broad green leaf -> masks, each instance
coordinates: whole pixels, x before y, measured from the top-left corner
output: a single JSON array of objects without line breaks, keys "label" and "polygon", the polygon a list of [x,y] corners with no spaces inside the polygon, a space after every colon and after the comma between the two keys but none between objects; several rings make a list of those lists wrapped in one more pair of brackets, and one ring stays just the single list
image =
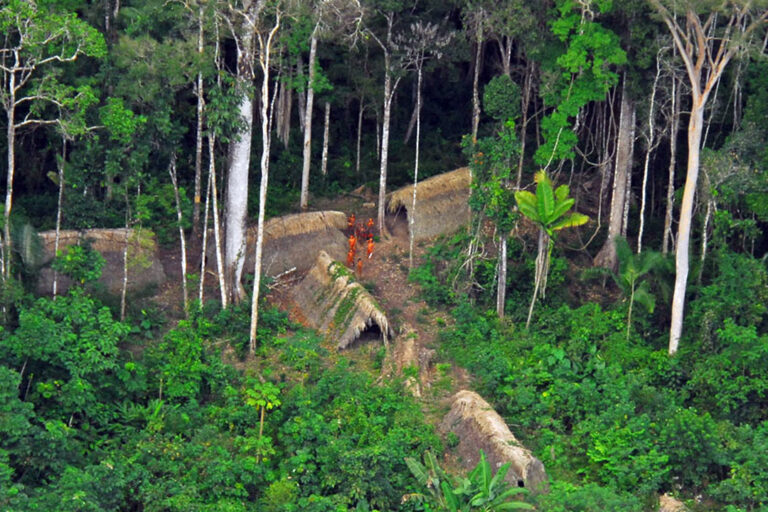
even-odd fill
[{"label": "broad green leaf", "polygon": [[570,190],[569,191],[569,186],[564,184],[564,185],[559,186],[555,191],[555,197],[558,202],[560,202],[564,200],[568,197]]},{"label": "broad green leaf", "polygon": [[514,196],[521,213],[535,223],[540,223],[541,220],[538,214],[537,205],[537,200],[535,195],[528,191],[522,190],[515,192]]},{"label": "broad green leaf", "polygon": [[422,486],[428,486],[430,478],[426,471],[424,466],[414,459],[410,457],[406,457],[405,462],[409,469],[413,475]]},{"label": "broad green leaf", "polygon": [[558,221],[550,226],[551,231],[557,231],[565,228],[572,227],[580,226],[587,223],[589,221],[589,217],[583,214],[577,213],[573,213]]},{"label": "broad green leaf", "polygon": [[646,309],[649,313],[653,313],[655,306],[655,297],[648,291],[648,282],[643,282],[635,291],[634,298],[635,302],[642,304]]},{"label": "broad green leaf", "polygon": [[551,216],[548,220],[547,224],[550,224],[556,221],[564,215],[575,204],[575,200],[571,198],[567,198],[556,203],[553,211]]},{"label": "broad green leaf", "polygon": [[545,175],[546,179],[542,179],[538,181],[536,192],[539,216],[543,223],[547,223],[548,219],[551,219],[554,208],[555,201],[554,200],[554,193],[551,182]]}]

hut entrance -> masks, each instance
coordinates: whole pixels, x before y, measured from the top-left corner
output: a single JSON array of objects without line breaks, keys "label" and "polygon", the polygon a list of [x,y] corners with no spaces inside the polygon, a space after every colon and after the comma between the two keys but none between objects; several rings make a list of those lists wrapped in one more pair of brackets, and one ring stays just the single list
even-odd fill
[{"label": "hut entrance", "polygon": [[397,211],[391,214],[387,215],[387,227],[390,233],[394,237],[407,239],[409,238],[407,210],[403,207],[397,209]]},{"label": "hut entrance", "polygon": [[380,328],[377,323],[373,323],[364,329],[357,338],[356,343],[360,344],[364,344],[380,342],[382,339],[382,332]]}]

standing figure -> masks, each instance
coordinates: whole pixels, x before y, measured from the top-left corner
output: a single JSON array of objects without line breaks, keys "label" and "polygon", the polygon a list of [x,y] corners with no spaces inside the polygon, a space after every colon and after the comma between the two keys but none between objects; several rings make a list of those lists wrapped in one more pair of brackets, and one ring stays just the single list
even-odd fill
[{"label": "standing figure", "polygon": [[356,273],[358,278],[360,278],[362,275],[363,262],[361,258],[358,258],[357,263],[357,268]]},{"label": "standing figure", "polygon": [[353,212],[348,218],[348,230],[353,231],[355,226],[356,220],[355,215]]},{"label": "standing figure", "polygon": [[354,265],[355,251],[351,249],[348,252],[347,257],[346,264],[347,262],[347,267],[352,268],[353,268]]},{"label": "standing figure", "polygon": [[367,243],[367,259],[371,259],[373,253],[374,247],[374,243],[372,235],[369,235],[369,237]]},{"label": "standing figure", "polygon": [[373,218],[369,218],[367,222],[368,234],[371,235],[373,234],[373,229],[375,224]]},{"label": "standing figure", "polygon": [[357,238],[353,232],[348,239],[349,246],[349,250],[354,253],[355,251],[356,253],[356,248]]}]

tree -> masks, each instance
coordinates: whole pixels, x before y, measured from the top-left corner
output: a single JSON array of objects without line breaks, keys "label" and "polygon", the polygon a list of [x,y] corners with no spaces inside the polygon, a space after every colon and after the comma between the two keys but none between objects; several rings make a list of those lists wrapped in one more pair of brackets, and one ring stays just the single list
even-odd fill
[{"label": "tree", "polygon": [[556,232],[565,228],[579,226],[588,222],[589,218],[585,215],[577,213],[567,213],[573,206],[576,200],[568,197],[570,190],[567,185],[561,185],[555,190],[545,170],[541,170],[535,174],[535,181],[537,185],[535,194],[528,191],[522,190],[515,192],[515,199],[521,213],[539,227],[538,252],[536,260],[534,289],[525,328],[529,326],[536,298],[540,293],[542,298],[545,296],[546,282],[554,240]]},{"label": "tree", "polygon": [[55,5],[48,2],[40,4],[35,0],[8,0],[0,10],[0,33],[4,34],[3,45],[0,49],[0,68],[3,80],[0,92],[0,102],[6,113],[7,153],[7,176],[4,212],[3,259],[4,268],[0,270],[5,280],[10,276],[12,243],[10,233],[10,217],[12,209],[14,176],[16,172],[15,153],[17,130],[31,126],[56,125],[65,128],[62,118],[50,114],[49,107],[59,112],[66,109],[77,110],[84,100],[90,100],[83,87],[75,88],[59,82],[54,64],[74,61],[82,55],[103,57],[107,51],[103,36],[95,29],[70,12],[60,13],[54,10]]},{"label": "tree", "polygon": [[245,298],[245,291],[241,283],[246,247],[246,221],[248,190],[248,178],[250,163],[253,122],[252,84],[254,77],[255,44],[254,33],[261,14],[265,7],[266,0],[243,0],[238,8],[230,4],[230,12],[227,20],[237,47],[237,63],[236,86],[240,95],[239,115],[243,122],[243,127],[238,136],[230,145],[229,165],[226,195],[225,275],[231,300],[236,303]]},{"label": "tree", "polygon": [[649,0],[668,28],[685,66],[691,90],[691,105],[687,136],[688,152],[685,181],[679,219],[676,252],[676,273],[670,324],[669,354],[673,356],[677,352],[682,332],[686,291],[689,268],[689,250],[695,192],[698,180],[704,112],[708,99],[730,61],[744,45],[749,35],[768,19],[768,8],[754,8],[752,0],[723,2],[721,9],[706,11],[700,8],[702,4],[695,2],[685,2],[685,23],[679,20],[675,11],[671,11],[661,0]]},{"label": "tree", "polygon": [[414,68],[417,74],[416,99],[415,113],[416,117],[416,132],[413,193],[410,219],[409,240],[409,268],[412,268],[413,262],[414,230],[416,212],[419,159],[422,95],[422,81],[424,64],[430,58],[440,59],[442,55],[441,51],[452,39],[453,33],[439,34],[439,25],[417,22],[410,25],[410,33],[403,34],[396,38],[396,45],[404,50],[406,65]]}]

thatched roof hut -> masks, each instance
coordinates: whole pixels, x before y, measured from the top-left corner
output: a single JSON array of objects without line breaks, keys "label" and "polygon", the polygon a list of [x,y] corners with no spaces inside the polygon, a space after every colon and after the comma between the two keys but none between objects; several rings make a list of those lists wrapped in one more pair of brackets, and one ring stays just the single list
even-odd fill
[{"label": "thatched roof hut", "polygon": [[[415,240],[430,238],[444,234],[449,234],[456,231],[469,222],[469,208],[468,203],[470,188],[470,175],[469,168],[464,167],[432,177],[417,184],[417,205],[413,228]],[[409,185],[393,192],[388,197],[387,208],[390,213],[394,213],[402,208],[406,210],[409,227],[411,222],[412,213],[413,186]]]},{"label": "thatched roof hut", "polygon": [[356,281],[350,271],[342,264],[334,260],[324,251],[320,251],[313,266],[302,282],[294,288],[293,297],[310,326],[319,330],[328,339],[334,341],[339,349],[344,349],[367,332],[377,333],[386,345],[393,332],[385,315],[370,293]]},{"label": "thatched roof hut", "polygon": [[505,463],[510,463],[510,468],[504,479],[514,486],[524,486],[532,492],[547,492],[548,480],[543,464],[529,450],[522,446],[511,432],[501,416],[477,393],[463,389],[453,396],[451,409],[441,422],[440,427],[444,432],[453,432],[459,439],[458,451],[466,470],[472,469],[480,459],[479,451],[483,450],[494,472]]},{"label": "thatched roof hut", "polygon": [[[128,243],[128,290],[134,292],[151,291],[166,282],[166,275],[157,253],[157,246],[152,231],[145,229],[139,230],[119,228],[111,229],[61,230],[59,236],[59,250],[74,245],[89,243],[91,248],[99,252],[106,259],[99,281],[109,293],[117,294],[121,292],[123,275],[123,251]],[[53,271],[49,264],[54,259],[55,231],[39,232],[43,250],[43,265],[38,278],[37,290],[39,294],[52,294]],[[58,291],[64,293],[73,283],[66,276],[58,275]]]},{"label": "thatched roof hut", "polygon": [[[264,225],[264,243],[262,265],[264,275],[275,276],[293,268],[300,272],[307,271],[314,263],[319,250],[325,251],[335,259],[344,259],[347,251],[347,242],[343,232],[347,225],[347,217],[345,213],[337,211],[321,211],[287,215],[270,219]],[[245,272],[253,272],[257,231],[257,225],[247,229],[247,243],[245,265]],[[208,256],[209,265],[215,265],[213,247],[209,247]]]}]

